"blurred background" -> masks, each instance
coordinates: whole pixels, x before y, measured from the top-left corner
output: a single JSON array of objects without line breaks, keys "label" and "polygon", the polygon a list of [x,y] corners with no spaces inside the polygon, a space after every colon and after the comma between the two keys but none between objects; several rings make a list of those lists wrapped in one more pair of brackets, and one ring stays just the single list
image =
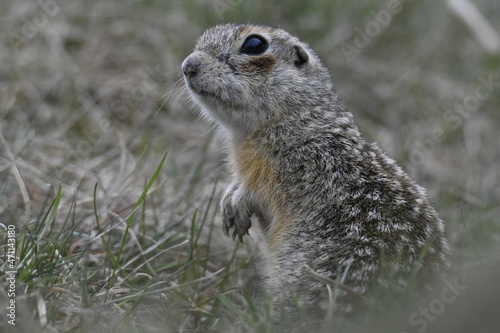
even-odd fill
[{"label": "blurred background", "polygon": [[[235,244],[222,236],[216,205],[228,179],[224,163],[223,143],[214,136],[213,126],[200,119],[183,86],[180,64],[193,48],[197,38],[207,27],[224,22],[252,22],[283,28],[310,44],[330,70],[337,90],[367,138],[378,142],[420,185],[424,186],[445,224],[455,251],[455,261],[462,273],[472,271],[490,281],[489,268],[498,264],[500,220],[500,2],[483,0],[414,1],[320,0],[301,1],[181,0],[72,1],[68,0],[0,1],[0,227],[19,226],[20,244],[57,244],[58,257],[32,257],[34,263],[18,281],[19,302],[26,311],[24,324],[32,330],[85,331],[86,318],[97,318],[106,312],[106,320],[95,320],[93,331],[111,330],[125,312],[135,331],[155,331],[156,326],[174,330],[217,330],[223,322],[230,322],[245,305],[243,298],[221,299],[213,295],[230,276],[234,295],[258,280],[255,276],[253,243],[234,252]],[[128,231],[124,224],[166,152],[166,161],[130,229],[136,236],[127,238],[123,253],[132,258],[141,252],[153,266],[146,269],[134,263],[148,278],[129,281],[124,274],[120,287],[109,284],[107,255]],[[151,287],[150,281],[163,281],[171,276],[165,296],[149,302],[169,303],[169,315],[146,308],[155,325],[148,326],[134,316],[136,291]],[[206,282],[183,288],[182,283],[195,279],[216,280],[217,289]],[[99,219],[110,227],[107,242],[101,243]],[[219,280],[214,277],[230,263],[234,269]],[[233,315],[218,317],[224,306],[233,309]],[[52,261],[62,264],[47,271],[46,263]],[[27,255],[22,248],[18,254],[21,264]],[[76,277],[71,283],[61,278],[65,274]],[[205,258],[195,263],[196,255]]]}]

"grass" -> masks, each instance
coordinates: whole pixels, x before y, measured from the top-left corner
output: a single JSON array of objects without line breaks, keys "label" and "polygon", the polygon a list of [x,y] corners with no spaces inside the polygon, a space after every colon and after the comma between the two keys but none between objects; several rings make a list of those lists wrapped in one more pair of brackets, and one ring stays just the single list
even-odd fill
[{"label": "grass", "polygon": [[[454,268],[467,288],[433,320],[412,325],[408,318],[414,313],[386,295],[378,296],[382,309],[372,314],[366,327],[387,331],[388,321],[394,331],[476,330],[481,326],[462,313],[470,313],[486,327],[494,327],[489,313],[498,313],[493,296],[497,291],[500,233],[498,149],[500,52],[484,46],[470,23],[445,4],[428,0],[402,2],[401,11],[349,59],[342,48],[355,42],[388,4],[384,1],[265,1],[247,2],[235,0],[137,1],[59,2],[51,8],[29,1],[3,2],[0,17],[0,282],[4,283],[8,269],[8,225],[16,227],[16,327],[7,323],[8,288],[0,288],[0,332],[215,332],[272,331],[268,303],[260,300],[259,257],[254,238],[242,247],[222,235],[217,203],[229,179],[222,163],[224,155],[210,125],[200,122],[179,83],[181,61],[191,52],[196,37],[208,26],[227,21],[264,23],[286,28],[310,43],[330,69],[340,95],[353,112],[365,136],[380,143],[428,192],[445,223],[455,252]],[[494,2],[474,1],[484,20],[500,35],[500,6]],[[454,105],[466,102],[491,74],[493,82],[490,94],[469,111],[461,113]],[[436,299],[427,299],[420,306],[429,307]]]}]

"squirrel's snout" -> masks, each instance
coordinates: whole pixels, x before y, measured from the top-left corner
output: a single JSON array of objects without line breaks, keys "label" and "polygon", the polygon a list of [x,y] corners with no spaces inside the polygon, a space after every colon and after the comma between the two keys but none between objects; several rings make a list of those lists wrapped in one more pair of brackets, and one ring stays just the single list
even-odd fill
[{"label": "squirrel's snout", "polygon": [[184,74],[187,78],[191,78],[195,76],[199,73],[201,66],[201,62],[199,58],[194,53],[192,54],[186,58],[182,64],[182,70]]}]

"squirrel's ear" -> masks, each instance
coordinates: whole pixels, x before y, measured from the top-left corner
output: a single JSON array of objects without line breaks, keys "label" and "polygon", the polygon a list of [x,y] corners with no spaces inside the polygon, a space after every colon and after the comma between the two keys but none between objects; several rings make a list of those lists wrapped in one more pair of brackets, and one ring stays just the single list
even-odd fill
[{"label": "squirrel's ear", "polygon": [[295,59],[294,64],[298,67],[300,67],[309,61],[309,56],[307,52],[299,45],[295,45],[293,46],[295,54]]}]

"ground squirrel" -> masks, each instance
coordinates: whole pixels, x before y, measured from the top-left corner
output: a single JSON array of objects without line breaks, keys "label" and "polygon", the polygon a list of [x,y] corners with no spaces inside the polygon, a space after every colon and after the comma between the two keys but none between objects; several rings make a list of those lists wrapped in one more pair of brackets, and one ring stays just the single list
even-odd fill
[{"label": "ground squirrel", "polygon": [[351,113],[347,111],[335,91],[328,71],[308,45],[281,29],[252,25],[225,24],[210,28],[199,38],[194,51],[182,64],[185,81],[193,99],[201,108],[203,114],[217,123],[221,134],[227,139],[233,179],[221,202],[224,233],[243,239],[251,226],[251,217],[255,216],[262,238],[262,252],[265,258],[265,281],[276,305],[297,302],[319,308],[328,306],[328,281],[336,281],[337,310],[346,313],[355,312],[358,296],[365,299],[376,286],[392,283],[391,287],[405,288],[410,276],[417,272],[421,277],[435,275],[448,266],[448,244],[442,222],[428,200],[425,190],[416,184],[374,143],[367,142],[361,135]]}]

